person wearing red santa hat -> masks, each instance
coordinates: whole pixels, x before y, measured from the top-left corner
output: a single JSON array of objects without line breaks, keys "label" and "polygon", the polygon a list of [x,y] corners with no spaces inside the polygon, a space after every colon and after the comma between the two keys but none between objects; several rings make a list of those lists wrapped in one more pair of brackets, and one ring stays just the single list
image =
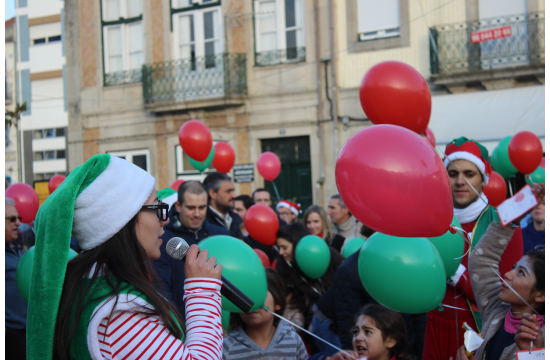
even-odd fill
[{"label": "person wearing red santa hat", "polygon": [[280,218],[285,221],[289,224],[294,222],[298,216],[299,213],[301,213],[301,205],[293,202],[289,200],[280,200],[276,206],[276,210]]},{"label": "person wearing red santa hat", "polygon": [[[444,162],[448,172],[453,198],[454,215],[460,223],[463,230],[469,235],[474,248],[493,221],[500,221],[496,209],[490,206],[487,198],[483,193],[483,188],[488,182],[489,175],[493,171],[489,163],[489,157],[487,149],[476,141],[461,137],[448,144],[446,148]],[[452,306],[460,309],[444,308],[442,312],[436,309],[428,313],[422,360],[436,360],[454,358],[458,350],[464,343],[464,335],[465,331],[462,326],[465,322],[479,333],[482,329],[481,318],[473,291],[468,270],[469,255],[463,257],[457,272],[447,280],[448,285],[442,304]],[[500,273],[504,276],[523,255],[523,243],[521,230],[518,226],[502,257],[499,266]],[[470,250],[469,245],[465,242],[464,253]]]}]

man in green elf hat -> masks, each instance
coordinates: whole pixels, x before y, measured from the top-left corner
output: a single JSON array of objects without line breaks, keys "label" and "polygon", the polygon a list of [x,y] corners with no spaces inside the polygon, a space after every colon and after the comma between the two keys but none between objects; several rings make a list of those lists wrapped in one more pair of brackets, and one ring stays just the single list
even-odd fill
[{"label": "man in green elf hat", "polygon": [[[488,182],[489,176],[493,170],[490,165],[487,148],[475,141],[462,137],[454,140],[446,146],[444,162],[448,172],[453,198],[454,215],[460,223],[462,228],[469,234],[474,247],[493,221],[500,221],[495,208],[489,206],[487,197],[483,193],[483,188]],[[464,344],[464,330],[461,325],[465,322],[474,329],[481,330],[481,317],[477,311],[468,268],[468,256],[464,256],[457,271],[449,280],[445,296],[441,303],[470,311],[446,308],[442,311],[434,310],[428,314],[423,353],[423,360],[436,360],[454,358],[458,348]],[[500,271],[502,275],[511,269],[512,265],[520,259],[523,254],[523,242],[520,228],[518,228],[503,255],[500,264]],[[465,242],[464,253],[468,251],[470,245]]]}]

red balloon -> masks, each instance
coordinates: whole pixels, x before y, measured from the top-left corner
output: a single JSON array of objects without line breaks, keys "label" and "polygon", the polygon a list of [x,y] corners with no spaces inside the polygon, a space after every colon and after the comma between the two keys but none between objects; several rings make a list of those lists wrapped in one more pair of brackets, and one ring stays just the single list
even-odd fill
[{"label": "red balloon", "polygon": [[270,267],[270,264],[268,256],[262,250],[258,249],[254,249],[255,253],[256,252],[260,259],[264,267]]},{"label": "red balloon", "polygon": [[54,192],[63,181],[65,180],[66,176],[58,174],[59,175],[55,175],[51,178],[50,179],[48,185],[49,192],[50,194]]},{"label": "red balloon", "polygon": [[235,162],[235,153],[232,147],[229,143],[225,142],[218,142],[215,146],[215,151],[214,158],[212,162],[212,165],[218,172],[227,173],[231,170]]},{"label": "red balloon", "polygon": [[18,183],[9,186],[5,191],[5,197],[10,198],[14,200],[16,204],[15,206],[19,214],[22,218],[21,223],[28,223],[32,222],[35,218],[39,207],[39,201],[38,196],[34,189],[27,184],[23,183]]},{"label": "red balloon", "polygon": [[170,186],[173,190],[177,192],[179,188],[179,186],[185,182],[185,180],[179,179],[178,179],[174,181]]},{"label": "red balloon", "polygon": [[425,132],[429,122],[431,111],[431,95],[427,83],[420,73],[408,64],[396,61],[387,61],[376,65],[367,72],[360,85],[359,94],[361,105],[368,118],[375,124],[389,124],[401,126],[420,134]]},{"label": "red balloon", "polygon": [[522,131],[513,136],[509,143],[508,150],[509,157],[512,164],[521,174],[530,174],[536,170],[540,163],[542,158],[543,152],[541,141],[534,133],[527,131]]},{"label": "red balloon", "polygon": [[402,127],[391,125],[376,125],[364,129],[353,135],[344,145],[339,154],[336,165],[336,184],[343,201],[351,212],[361,223],[374,230],[388,235],[402,237],[435,237],[443,235],[449,228],[453,218],[452,196],[449,179],[444,164],[432,147],[415,133]]},{"label": "red balloon", "polygon": [[277,258],[275,258],[271,265],[271,268],[275,270],[276,270]]},{"label": "red balloon", "polygon": [[250,236],[257,241],[266,245],[272,245],[276,242],[277,236],[277,232],[279,228],[279,222],[276,214],[274,210],[267,206],[262,204],[256,204],[251,206],[246,213],[244,221],[245,223],[245,227],[248,231]]},{"label": "red balloon", "polygon": [[277,155],[271,152],[264,152],[259,156],[257,163],[257,167],[260,174],[265,179],[269,181],[273,181],[277,178],[280,173],[281,167],[281,163]]},{"label": "red balloon", "polygon": [[435,148],[436,144],[436,141],[435,136],[430,128],[426,128],[425,137],[424,137],[430,144],[431,145]]},{"label": "red balloon", "polygon": [[507,187],[506,183],[504,179],[500,174],[493,170],[489,178],[488,184],[483,187],[483,193],[487,196],[490,206],[496,207],[502,203],[506,199],[507,193]]},{"label": "red balloon", "polygon": [[545,169],[545,157],[543,156],[539,165],[541,167],[544,169]]},{"label": "red balloon", "polygon": [[212,145],[212,135],[208,127],[200,121],[195,120],[191,120],[182,125],[179,131],[179,141],[184,153],[194,160],[199,161],[203,161],[207,159],[211,151]]}]

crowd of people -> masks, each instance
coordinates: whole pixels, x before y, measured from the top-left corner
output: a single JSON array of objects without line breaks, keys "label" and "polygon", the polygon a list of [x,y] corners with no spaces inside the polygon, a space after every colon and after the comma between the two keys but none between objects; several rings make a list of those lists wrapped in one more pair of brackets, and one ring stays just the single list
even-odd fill
[{"label": "crowd of people", "polygon": [[[256,359],[358,359],[366,356],[369,360],[514,359],[516,351],[544,347],[544,190],[537,186],[538,204],[520,224],[520,218],[504,227],[483,193],[491,169],[486,148],[473,140],[458,138],[447,147],[445,160],[453,196],[454,214],[471,239],[471,244],[464,243],[464,256],[456,273],[448,279],[443,304],[450,305],[424,314],[398,313],[379,304],[362,286],[358,268],[359,250],[346,259],[342,254],[347,242],[356,237],[367,239],[375,232],[355,219],[338,194],[331,196],[327,209],[315,204],[302,211],[301,206],[289,200],[274,201],[266,189],[258,188],[252,194],[235,196],[235,186],[228,174],[210,173],[203,182],[187,181],[179,186],[176,202],[169,208],[156,197],[153,177],[133,165],[108,155],[97,155],[74,171],[66,181],[74,182],[75,197],[69,205],[58,208],[67,199],[59,196],[47,201],[40,210],[42,214],[36,224],[37,247],[35,251],[43,260],[42,268],[33,270],[33,284],[49,284],[42,289],[31,290],[31,298],[42,295],[40,307],[34,302],[28,310],[16,287],[15,270],[25,248],[21,242],[20,221],[13,199],[6,200],[6,359],[19,359],[36,357],[51,350],[52,355],[43,358],[183,358],[239,360]],[[194,245],[215,234],[232,236],[265,253],[273,265],[266,269],[268,290],[264,305],[289,323],[262,308],[248,314],[231,314],[228,328],[221,327],[220,266]],[[326,273],[319,279],[309,278],[298,266],[294,253],[299,240],[308,235],[319,236],[330,248],[330,262]],[[251,237],[244,223],[246,213],[255,203],[273,207],[279,218],[277,241],[273,246],[263,244]],[[73,218],[72,229],[68,230],[81,253],[69,263],[58,281],[48,270],[68,249],[69,245],[52,227],[52,217]],[[475,355],[467,356],[464,347],[464,323],[483,335],[485,342]],[[191,246],[185,263],[169,257],[165,244],[173,237],[181,237]],[[119,183],[115,187],[126,194],[120,201],[109,197],[113,192],[101,192],[106,179]],[[42,312],[52,312],[51,334],[42,340],[40,330],[46,318]],[[104,207],[110,207],[109,213],[117,217],[117,221],[107,226],[93,218],[104,219]],[[498,269],[501,276],[514,291],[503,285],[494,269]],[[307,329],[322,341],[300,329]]]}]

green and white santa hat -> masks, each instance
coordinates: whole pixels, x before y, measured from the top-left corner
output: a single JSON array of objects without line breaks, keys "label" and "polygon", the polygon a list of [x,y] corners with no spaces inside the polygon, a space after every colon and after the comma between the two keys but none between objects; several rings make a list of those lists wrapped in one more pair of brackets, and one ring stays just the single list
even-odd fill
[{"label": "green and white santa hat", "polygon": [[446,146],[444,164],[446,168],[451,161],[460,160],[466,160],[476,165],[483,177],[485,184],[488,184],[489,175],[492,173],[492,168],[489,162],[489,156],[487,148],[474,140],[469,139],[465,137],[461,137],[456,139],[455,139]]},{"label": "green and white santa hat", "polygon": [[71,233],[75,237],[79,245],[84,251],[92,249],[106,242],[126,225],[139,211],[149,197],[155,186],[155,179],[147,172],[127,161],[108,154],[93,156],[84,164],[74,169],[56,190],[47,199],[39,209],[35,222],[36,243],[34,253],[27,321],[27,359],[51,359],[53,354],[55,324],[62,292],[71,238]]}]

